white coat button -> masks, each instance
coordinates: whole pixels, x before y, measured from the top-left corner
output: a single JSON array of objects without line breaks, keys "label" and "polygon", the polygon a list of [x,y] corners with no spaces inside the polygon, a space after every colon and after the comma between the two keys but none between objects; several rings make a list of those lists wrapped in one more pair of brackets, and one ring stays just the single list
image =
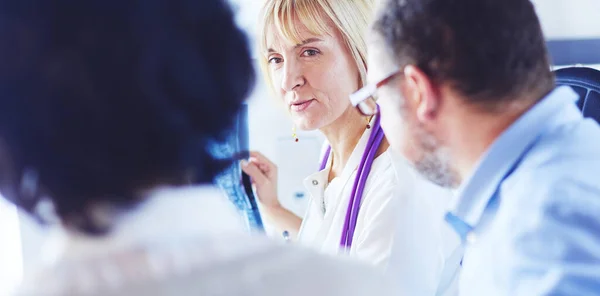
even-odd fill
[{"label": "white coat button", "polygon": [[312,180],[312,184],[316,186],[317,184],[318,186],[318,181],[316,180]]}]

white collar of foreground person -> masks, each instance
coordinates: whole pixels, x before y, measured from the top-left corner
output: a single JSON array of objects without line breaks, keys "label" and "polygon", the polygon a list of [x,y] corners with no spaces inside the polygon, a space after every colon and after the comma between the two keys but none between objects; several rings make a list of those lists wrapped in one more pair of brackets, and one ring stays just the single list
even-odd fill
[{"label": "white collar of foreground person", "polygon": [[162,187],[151,191],[146,200],[130,211],[116,216],[114,226],[110,234],[104,237],[93,237],[66,230],[62,227],[53,229],[47,244],[47,252],[43,253],[45,263],[51,263],[57,260],[62,256],[77,257],[95,256],[99,254],[104,254],[110,251],[130,247],[134,245],[159,243],[170,241],[227,234],[244,235],[245,226],[240,216],[218,188],[211,186],[187,186],[185,187]]},{"label": "white collar of foreground person", "polygon": [[292,245],[282,245],[262,237],[253,237],[248,235],[241,217],[220,190],[206,186],[182,188],[162,188],[152,192],[147,200],[136,209],[119,217],[110,235],[102,238],[94,238],[57,229],[53,231],[42,268],[25,281],[17,295],[147,295],[215,295],[276,296],[330,295],[334,296],[393,295],[389,283],[377,272],[368,267],[344,260],[325,257]]}]

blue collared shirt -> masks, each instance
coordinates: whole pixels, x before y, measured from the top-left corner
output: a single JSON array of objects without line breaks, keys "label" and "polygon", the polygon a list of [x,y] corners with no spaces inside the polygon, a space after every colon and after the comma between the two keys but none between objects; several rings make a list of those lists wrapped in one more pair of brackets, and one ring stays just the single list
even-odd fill
[{"label": "blue collared shirt", "polygon": [[600,295],[600,126],[592,119],[584,119],[574,103],[578,96],[570,87],[559,87],[535,105],[500,135],[480,160],[473,173],[458,190],[447,220],[463,239],[466,248],[459,288],[462,295]]}]

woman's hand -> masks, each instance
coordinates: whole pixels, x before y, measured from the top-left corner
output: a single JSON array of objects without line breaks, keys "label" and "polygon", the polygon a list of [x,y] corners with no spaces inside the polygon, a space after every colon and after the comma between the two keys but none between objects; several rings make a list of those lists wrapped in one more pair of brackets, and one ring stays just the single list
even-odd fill
[{"label": "woman's hand", "polygon": [[277,192],[277,183],[278,177],[277,166],[262,154],[254,151],[250,153],[250,157],[248,161],[242,161],[241,166],[243,171],[251,177],[252,182],[255,187],[256,193],[262,205],[269,209],[274,209],[281,208],[281,205],[278,199]]},{"label": "woman's hand", "polygon": [[242,161],[242,170],[251,177],[257,196],[270,220],[278,231],[288,231],[293,238],[297,237],[302,221],[298,216],[282,207],[278,199],[277,192],[278,170],[276,165],[259,152],[250,152],[250,157],[248,161]]}]

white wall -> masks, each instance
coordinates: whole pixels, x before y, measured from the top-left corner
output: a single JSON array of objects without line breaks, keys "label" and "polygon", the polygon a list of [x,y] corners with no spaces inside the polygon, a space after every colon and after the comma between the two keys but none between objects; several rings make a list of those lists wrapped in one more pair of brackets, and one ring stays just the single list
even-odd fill
[{"label": "white wall", "polygon": [[[600,1],[596,0],[533,0],[538,14],[547,40],[579,40],[600,39]],[[573,43],[573,49],[564,49],[554,53],[568,56],[556,57],[555,61],[560,62],[559,66],[573,66],[566,63],[579,63],[579,57],[583,60],[590,62],[598,62],[597,58],[590,57],[589,53],[600,52],[600,46],[591,45],[595,43]],[[582,51],[589,52],[587,56],[578,56]],[[599,65],[585,65],[598,69]],[[596,46],[599,48],[593,49],[588,46]],[[581,48],[578,46],[586,46],[586,48]]]},{"label": "white wall", "polygon": [[600,0],[533,0],[545,34],[547,39],[577,39],[600,38]]}]

